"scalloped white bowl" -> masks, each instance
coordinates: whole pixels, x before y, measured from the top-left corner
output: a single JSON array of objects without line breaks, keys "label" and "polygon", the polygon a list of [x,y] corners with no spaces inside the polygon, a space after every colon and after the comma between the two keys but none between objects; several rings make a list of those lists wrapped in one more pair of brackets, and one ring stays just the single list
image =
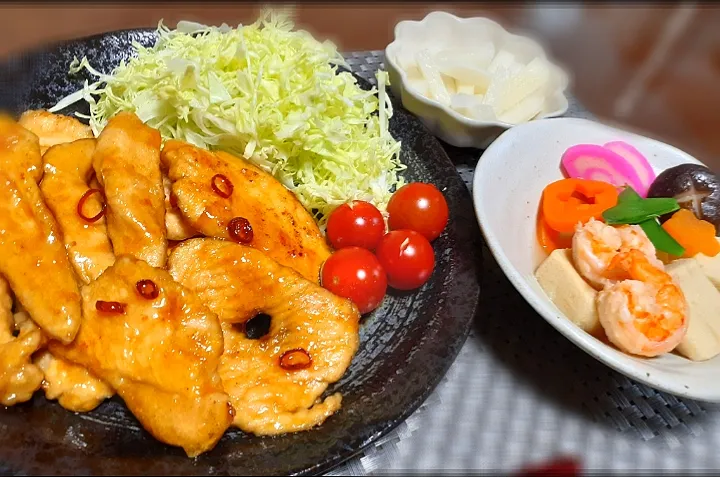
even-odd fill
[{"label": "scalloped white bowl", "polygon": [[560,165],[561,156],[568,147],[579,143],[602,144],[618,140],[626,141],[643,153],[657,173],[683,163],[701,163],[693,157],[674,147],[656,140],[587,120],[572,118],[556,118],[530,122],[513,128],[500,136],[483,154],[475,171],[473,189],[475,210],[487,244],[508,279],[529,304],[549,323],[573,343],[601,362],[631,378],[655,388],[677,395],[712,402],[720,402],[720,356],[703,362],[693,362],[675,354],[667,354],[654,358],[641,358],[626,354],[583,331],[566,317],[547,296],[533,274],[543,258],[534,233],[541,194],[546,185],[563,177]]},{"label": "scalloped white bowl", "polygon": [[[392,92],[400,98],[404,107],[419,118],[437,137],[454,146],[485,148],[504,131],[516,125],[499,121],[484,121],[466,117],[434,100],[422,95],[409,85],[406,74],[400,66],[399,55],[412,55],[423,49],[437,50],[452,48],[460,48],[492,42],[497,50],[501,48],[513,53],[520,61],[526,64],[536,57],[547,59],[546,52],[538,42],[528,37],[510,33],[494,21],[484,17],[463,18],[444,12],[430,12],[422,21],[400,21],[394,29],[394,41],[387,46],[385,51],[386,65],[390,78]],[[532,121],[544,118],[560,116],[568,110],[568,100],[564,93],[570,83],[567,71],[550,61],[550,84],[543,109]]]}]

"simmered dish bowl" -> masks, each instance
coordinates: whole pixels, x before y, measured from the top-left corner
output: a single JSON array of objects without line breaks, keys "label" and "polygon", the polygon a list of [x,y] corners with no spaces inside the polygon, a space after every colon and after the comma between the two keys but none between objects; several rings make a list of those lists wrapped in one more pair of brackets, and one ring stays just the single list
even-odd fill
[{"label": "simmered dish bowl", "polygon": [[[720,401],[720,385],[714,377],[720,370],[714,313],[706,311],[718,298],[713,269],[719,256],[705,257],[686,239],[708,234],[709,254],[716,254],[717,242],[713,204],[715,183],[708,188],[686,180],[685,164],[701,165],[695,158],[665,143],[589,121],[577,119],[546,119],[512,129],[501,136],[482,156],[475,173],[474,190],[476,212],[489,247],[514,286],[544,319],[577,345],[608,366],[650,386],[679,395],[709,401]],[[585,190],[567,191],[565,201],[587,204],[582,207],[600,207],[596,222],[584,220],[585,226],[577,225],[569,207],[545,221],[560,229],[564,219],[568,228],[550,259],[538,240],[538,222],[541,202],[547,200],[549,184],[562,185],[569,172],[574,177],[584,174],[597,182],[622,180],[644,197],[649,193],[652,206],[660,206],[651,217],[660,215],[664,224],[645,222],[643,206],[628,208],[629,189],[604,186],[613,203],[603,206],[603,193]],[[702,233],[678,234],[678,223],[699,223],[695,215],[709,219],[698,226]],[[617,301],[617,293],[631,287],[645,287],[640,302],[631,301],[641,295],[629,294],[631,302]],[[653,334],[640,323],[649,316],[654,325],[667,326],[667,336],[647,338]],[[666,237],[675,237],[693,257],[670,257],[665,250],[682,255]],[[596,275],[589,273],[587,253],[607,253],[597,261]],[[633,239],[610,246],[615,234],[631,233]],[[629,145],[647,159],[651,170],[643,169]],[[654,307],[671,293],[675,294],[670,308]],[[628,211],[639,214],[636,221],[617,218]],[[586,240],[590,228],[600,231],[593,241]],[[713,174],[705,169],[694,178],[701,180]],[[624,268],[632,256],[634,269]],[[593,247],[579,250],[589,243]]]},{"label": "simmered dish bowl", "polygon": [[[316,196],[296,190],[313,170],[303,169],[301,177],[279,174],[265,163],[281,155],[258,134],[255,154],[245,146],[236,152],[238,138],[204,123],[206,137],[224,144],[201,144],[200,132],[173,139],[162,126],[173,120],[172,131],[185,131],[177,114],[160,121],[146,110],[106,109],[113,101],[91,104],[91,128],[71,117],[45,111],[61,100],[58,113],[88,112],[86,103],[63,98],[81,88],[83,77],[67,73],[74,56],[88,58],[88,65],[108,73],[132,54],[131,41],[150,48],[158,37],[150,30],[112,33],[61,45],[26,57],[20,70],[6,64],[0,71],[5,88],[0,98],[13,113],[0,121],[2,172],[8,184],[3,202],[2,277],[3,369],[0,389],[5,409],[0,415],[6,438],[0,446],[2,464],[22,472],[47,472],[68,459],[85,472],[278,474],[322,471],[347,458],[390,429],[418,407],[447,369],[467,334],[477,300],[476,263],[471,252],[475,231],[459,226],[472,217],[467,191],[440,147],[415,120],[401,110],[390,117],[391,106],[347,73],[322,80],[347,82],[341,92],[353,91],[350,102],[366,117],[352,143],[371,137],[364,150],[376,156],[364,174],[395,174],[393,163],[380,160],[382,145],[394,145],[383,152],[401,160],[404,180],[430,182],[448,198],[448,214],[425,251],[443,250],[409,293],[383,292],[362,303],[322,276],[337,244],[323,234],[324,223],[338,204],[320,211],[337,197],[318,197],[317,208],[307,205]],[[388,215],[383,200],[394,187],[386,182],[366,197]],[[381,265],[392,288],[403,285],[390,266]],[[383,263],[385,225],[373,263]],[[225,101],[216,84],[204,100]],[[184,63],[176,74],[185,81],[193,69]],[[222,42],[231,38],[228,29],[211,30]],[[294,159],[300,161],[313,154],[299,146]],[[180,91],[187,94],[198,84],[190,82]],[[151,99],[146,92],[137,105],[144,106]],[[333,133],[348,133],[335,123]],[[384,113],[372,114],[379,103]]]}]

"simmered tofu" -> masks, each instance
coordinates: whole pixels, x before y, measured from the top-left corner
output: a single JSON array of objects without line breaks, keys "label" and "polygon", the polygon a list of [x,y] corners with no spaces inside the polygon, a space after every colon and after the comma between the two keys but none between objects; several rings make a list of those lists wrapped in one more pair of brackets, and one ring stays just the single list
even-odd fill
[{"label": "simmered tofu", "polygon": [[571,249],[559,249],[552,252],[538,268],[535,275],[540,285],[551,300],[571,321],[585,331],[597,337],[603,336],[603,332],[598,317],[595,300],[597,293],[579,274],[573,266]]},{"label": "simmered tofu", "polygon": [[707,277],[713,284],[716,288],[720,289],[720,254],[713,257],[709,257],[703,254],[699,254],[694,257]]},{"label": "simmered tofu", "polygon": [[720,293],[713,285],[696,259],[681,259],[673,262],[666,267],[667,271],[682,289],[688,305],[689,315],[689,325],[687,333],[684,339],[676,349],[678,353],[694,361],[703,361],[712,358],[720,353]]}]

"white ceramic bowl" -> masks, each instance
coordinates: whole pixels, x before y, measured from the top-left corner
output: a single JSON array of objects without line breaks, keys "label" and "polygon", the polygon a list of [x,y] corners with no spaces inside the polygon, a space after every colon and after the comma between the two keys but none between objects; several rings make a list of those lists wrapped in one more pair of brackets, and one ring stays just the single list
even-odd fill
[{"label": "white ceramic bowl", "polygon": [[[387,46],[385,51],[386,65],[390,78],[392,92],[401,99],[403,106],[418,117],[437,137],[454,146],[485,148],[504,131],[515,125],[499,121],[483,121],[466,117],[432,99],[425,97],[409,86],[406,75],[399,63],[399,55],[414,54],[423,49],[437,50],[460,47],[465,48],[489,42],[493,43],[497,49],[503,48],[512,53],[525,64],[537,57],[546,58],[546,53],[539,43],[527,37],[511,34],[497,23],[487,18],[477,17],[464,19],[445,12],[432,12],[420,21],[403,21],[397,24],[394,31],[394,41]],[[568,101],[564,93],[569,83],[568,74],[559,66],[550,62],[550,83],[542,111],[534,120],[562,115],[568,110]]]},{"label": "white ceramic bowl", "polygon": [[534,272],[543,258],[535,234],[535,225],[542,191],[547,184],[563,177],[560,167],[560,157],[568,147],[580,143],[603,144],[616,140],[627,141],[647,157],[656,172],[684,163],[700,163],[695,158],[676,148],[658,141],[587,120],[570,118],[556,118],[535,121],[512,128],[503,134],[484,152],[475,172],[473,190],[476,213],[487,243],[498,263],[512,284],[535,310],[563,335],[592,356],[612,368],[642,383],[673,394],[711,402],[720,402],[720,356],[704,362],[694,362],[673,354],[647,359],[630,356],[587,334],[565,317],[546,295],[535,278]]}]

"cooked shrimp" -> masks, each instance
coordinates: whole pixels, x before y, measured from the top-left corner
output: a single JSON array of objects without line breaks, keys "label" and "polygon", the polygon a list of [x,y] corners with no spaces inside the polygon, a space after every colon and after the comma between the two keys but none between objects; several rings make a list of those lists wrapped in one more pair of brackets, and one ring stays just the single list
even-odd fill
[{"label": "cooked shrimp", "polygon": [[641,228],[635,225],[624,225],[617,228],[592,219],[583,225],[578,224],[573,239],[572,247],[573,253],[573,260],[578,271],[590,284],[599,289],[617,282],[607,276],[607,269],[611,262],[619,253],[631,250],[639,250],[653,266],[662,269],[663,265],[656,255],[655,247]]},{"label": "cooked shrimp", "polygon": [[641,227],[638,225],[623,225],[616,228],[621,236],[622,244],[620,252],[627,251],[634,249],[638,250],[643,253],[652,265],[657,268],[664,269],[663,263],[657,256],[657,252],[655,247]]},{"label": "cooked shrimp", "polygon": [[609,340],[623,351],[640,356],[652,357],[672,351],[682,340],[687,332],[688,320],[687,304],[684,295],[679,287],[666,272],[656,266],[639,250],[633,249],[626,252],[617,253],[608,266],[607,274],[620,282],[611,284],[598,294],[597,301],[598,316]]},{"label": "cooked shrimp", "polygon": [[610,281],[604,275],[609,264],[622,245],[622,240],[617,229],[592,219],[583,225],[578,224],[572,242],[573,260],[578,271],[589,283],[597,288],[601,288]]}]

